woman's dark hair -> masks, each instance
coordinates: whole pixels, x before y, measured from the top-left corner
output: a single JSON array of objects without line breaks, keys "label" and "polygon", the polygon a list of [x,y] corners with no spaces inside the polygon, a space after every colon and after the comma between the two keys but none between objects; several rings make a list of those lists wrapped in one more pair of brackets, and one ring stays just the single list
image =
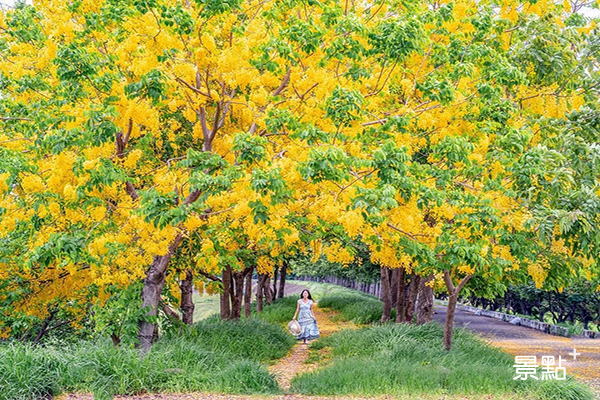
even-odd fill
[{"label": "woman's dark hair", "polygon": [[306,292],[308,293],[308,299],[313,300],[310,292],[308,289],[304,289],[304,291],[303,289],[300,295],[300,299],[304,298],[303,297],[303,293]]}]

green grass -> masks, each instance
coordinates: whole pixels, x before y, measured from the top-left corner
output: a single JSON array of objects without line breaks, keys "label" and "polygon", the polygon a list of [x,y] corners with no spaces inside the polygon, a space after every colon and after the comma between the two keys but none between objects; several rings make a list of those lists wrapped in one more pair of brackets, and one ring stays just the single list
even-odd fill
[{"label": "green grass", "polygon": [[70,346],[35,348],[20,343],[0,346],[0,400],[17,399],[22,400],[37,399],[64,392],[92,392],[97,399],[109,399],[116,394],[134,394],[146,392],[186,392],[197,391],[252,394],[272,394],[281,392],[277,383],[267,370],[264,363],[275,358],[284,356],[296,340],[280,327],[257,319],[234,322],[222,322],[216,318],[211,318],[195,325],[181,336],[165,335],[153,347],[146,357],[140,357],[138,351],[132,348],[115,348],[107,341],[85,342]]},{"label": "green grass", "polygon": [[298,295],[291,295],[283,298],[276,299],[271,305],[264,307],[262,313],[255,314],[255,303],[252,304],[252,308],[253,316],[259,319],[269,323],[281,325],[286,325],[292,318],[297,306]]},{"label": "green grass", "polygon": [[[594,399],[593,394],[588,388],[572,379],[565,381],[515,381],[514,358],[498,349],[490,346],[466,330],[455,330],[453,350],[449,353],[442,348],[443,328],[435,322],[420,326],[401,324],[373,325],[367,328],[342,331],[315,342],[311,347],[311,361],[320,360],[323,349],[331,358],[324,368],[296,377],[292,383],[293,390],[299,393],[311,395],[361,395],[372,396],[388,394],[400,396],[435,393],[452,396],[471,395],[514,396],[541,399]],[[320,307],[337,311],[339,318],[364,324],[377,323],[381,317],[382,303],[373,297],[349,289],[335,290],[324,288],[325,295],[319,302]],[[318,293],[320,284],[313,283],[314,290]]]},{"label": "green grass", "polygon": [[436,393],[442,395],[507,395],[516,393],[528,398],[547,399],[593,399],[593,394],[584,386],[572,380],[558,382],[518,381],[514,380],[513,357],[488,345],[465,330],[456,330],[452,352],[448,352],[442,349],[443,330],[437,323],[432,323],[419,326],[403,324],[389,324],[354,330],[342,331],[314,343],[311,347],[313,355],[322,349],[329,348],[332,356],[331,363],[323,368],[297,377],[292,382],[293,391],[309,395],[362,395],[371,396],[388,394],[395,395],[412,395]]},{"label": "green grass", "polygon": [[[337,318],[346,321],[351,321],[357,324],[369,324],[378,322],[381,318],[383,310],[383,306],[382,302],[370,296],[359,295],[355,294],[338,294],[330,297],[326,297],[319,302],[319,306],[326,309],[328,308],[339,312]],[[392,320],[395,320],[395,308],[392,312]]]}]

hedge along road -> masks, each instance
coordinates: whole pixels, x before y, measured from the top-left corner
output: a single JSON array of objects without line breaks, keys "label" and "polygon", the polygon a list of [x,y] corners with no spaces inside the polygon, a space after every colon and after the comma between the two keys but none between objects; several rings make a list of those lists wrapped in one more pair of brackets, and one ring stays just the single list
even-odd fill
[{"label": "hedge along road", "polygon": [[[558,363],[558,357],[562,357],[562,364],[566,369],[566,373],[575,377],[579,380],[586,383],[595,391],[596,395],[600,396],[600,339],[592,339],[581,337],[575,337],[569,338],[552,335],[521,326],[516,326],[506,322],[474,314],[457,308],[455,316],[455,327],[464,327],[481,335],[493,345],[498,347],[515,356],[537,356],[537,363],[541,365],[541,356],[554,356],[556,367]],[[446,316],[446,306],[436,304],[434,320],[443,324]],[[568,353],[573,353],[574,348],[577,352],[576,359]]]}]

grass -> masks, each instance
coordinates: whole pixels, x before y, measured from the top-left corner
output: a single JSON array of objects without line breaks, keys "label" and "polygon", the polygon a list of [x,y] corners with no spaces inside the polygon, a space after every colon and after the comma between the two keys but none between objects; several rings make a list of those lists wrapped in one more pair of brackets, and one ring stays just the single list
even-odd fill
[{"label": "grass", "polygon": [[[277,299],[270,305],[264,307],[262,313],[255,314],[258,319],[272,324],[285,325],[292,319],[297,305],[298,295],[292,295]],[[252,312],[255,313],[255,302],[252,305]]]},{"label": "grass", "polygon": [[331,362],[323,368],[296,377],[292,382],[294,392],[310,395],[361,395],[372,396],[388,394],[401,396],[436,393],[440,395],[490,395],[499,396],[517,394],[527,398],[548,399],[575,399],[582,400],[595,398],[589,389],[573,380],[556,382],[550,381],[514,381],[513,357],[488,345],[465,330],[456,330],[453,349],[450,353],[441,348],[443,329],[437,324],[432,323],[419,326],[403,324],[386,324],[355,330],[341,331],[314,343],[311,347],[312,353],[330,353]]},{"label": "grass", "polygon": [[284,356],[296,340],[279,326],[256,319],[233,322],[222,322],[216,318],[211,318],[195,325],[181,336],[165,335],[153,347],[146,357],[140,357],[136,348],[115,348],[107,341],[85,342],[69,346],[33,347],[21,344],[11,344],[0,347],[0,400],[17,399],[23,400],[44,398],[63,392],[93,392],[96,399],[110,399],[116,394],[136,394],[146,392],[186,392],[197,391],[251,394],[272,394],[281,392],[277,383],[264,366],[265,361]]},{"label": "grass", "polygon": [[[351,294],[338,294],[330,297],[326,297],[319,302],[319,307],[332,309],[338,312],[337,318],[346,321],[351,321],[357,324],[370,324],[380,321],[383,309],[382,302],[374,298],[361,295]],[[393,308],[391,318],[395,320],[396,311]]]},{"label": "grass", "polygon": [[[265,365],[285,355],[296,341],[283,328],[293,315],[298,295],[293,295],[276,301],[250,320],[223,322],[216,316],[205,318],[183,332],[163,335],[146,357],[140,357],[136,349],[124,347],[114,348],[107,339],[74,344],[33,347],[21,344],[0,344],[0,400],[16,399],[23,400],[47,398],[62,392],[93,392],[96,399],[109,399],[118,394],[133,395],[146,392],[215,392],[233,394],[280,394],[281,390]],[[442,349],[442,328],[438,325],[374,324],[361,329],[341,331],[312,343],[310,359],[322,363],[323,368],[296,377],[292,382],[293,392],[312,395],[334,395],[419,397],[428,398],[472,396],[476,397],[551,400],[579,400],[594,399],[588,388],[571,379],[564,381],[514,381],[513,357],[488,345],[465,330],[456,330],[453,351],[447,352]],[[381,302],[371,296],[335,285],[295,281],[308,287],[321,308],[335,310],[337,318],[364,324],[378,321],[381,313]],[[215,298],[218,311],[218,296],[207,296],[201,299]]]}]

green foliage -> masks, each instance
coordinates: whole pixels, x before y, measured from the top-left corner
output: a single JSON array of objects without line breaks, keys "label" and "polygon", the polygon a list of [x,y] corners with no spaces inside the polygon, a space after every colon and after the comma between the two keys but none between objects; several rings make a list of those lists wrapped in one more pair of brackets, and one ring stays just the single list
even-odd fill
[{"label": "green foliage", "polygon": [[327,100],[325,105],[326,115],[338,128],[348,126],[350,126],[352,122],[358,119],[361,113],[361,106],[364,102],[364,98],[360,92],[354,90],[350,90],[342,87],[337,87],[332,94]]},{"label": "green foliage", "polygon": [[165,81],[166,79],[163,73],[158,70],[153,70],[140,77],[140,81],[127,85],[125,88],[125,94],[130,98],[140,97],[150,99],[154,104],[167,97]]},{"label": "green foliage", "polygon": [[506,312],[529,317],[549,323],[565,326],[570,329],[570,334],[581,334],[584,328],[598,330],[600,326],[600,293],[596,289],[595,282],[582,282],[565,288],[561,291],[539,289],[530,281],[529,283],[520,285],[509,285],[501,296],[487,296],[494,299],[481,298],[475,295],[467,296],[463,300],[477,306],[497,310],[502,307]]},{"label": "green foliage", "polygon": [[381,54],[385,56],[385,59],[389,59],[396,62],[401,61],[407,56],[412,53],[421,51],[425,36],[422,22],[415,18],[394,18],[381,23],[377,30],[370,35],[370,41],[372,45],[372,52],[375,54]]},{"label": "green foliage", "polygon": [[112,336],[119,339],[121,343],[130,346],[137,343],[137,336],[139,328],[139,322],[145,312],[141,309],[141,300],[139,294],[142,287],[142,281],[124,289],[119,288],[115,285],[107,288],[107,292],[112,294],[102,306],[97,304],[92,307],[90,320],[95,335],[107,337],[106,335]]},{"label": "green foliage", "polygon": [[257,162],[263,159],[267,153],[265,148],[268,142],[268,139],[244,132],[235,135],[234,142],[232,149],[237,152],[237,162],[252,164],[253,162]]},{"label": "green foliage", "polygon": [[325,149],[319,148],[313,148],[309,150],[308,160],[300,164],[299,170],[304,179],[310,180],[316,183],[326,180],[330,180],[335,182],[339,182],[349,177],[347,165],[349,164],[349,157],[339,147],[329,147]]}]

